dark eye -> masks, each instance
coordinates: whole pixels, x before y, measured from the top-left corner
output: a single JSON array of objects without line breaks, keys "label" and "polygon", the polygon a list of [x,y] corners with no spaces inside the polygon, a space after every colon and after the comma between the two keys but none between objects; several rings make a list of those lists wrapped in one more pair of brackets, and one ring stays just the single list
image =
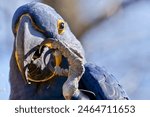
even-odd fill
[{"label": "dark eye", "polygon": [[63,34],[65,31],[65,22],[62,20],[58,20],[57,24],[58,32],[59,34]]},{"label": "dark eye", "polygon": [[61,22],[60,25],[60,29],[64,29],[65,25],[64,27],[64,22]]}]

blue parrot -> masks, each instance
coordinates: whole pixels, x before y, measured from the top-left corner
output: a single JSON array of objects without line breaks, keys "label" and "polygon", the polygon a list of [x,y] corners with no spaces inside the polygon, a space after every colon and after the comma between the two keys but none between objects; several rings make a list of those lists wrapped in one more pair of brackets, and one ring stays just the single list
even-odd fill
[{"label": "blue parrot", "polygon": [[127,100],[129,99],[126,93],[122,87],[113,75],[109,74],[104,70],[100,67],[86,61],[86,59],[84,56],[84,51],[80,43],[73,34],[70,30],[68,25],[60,15],[52,8],[42,3],[37,2],[33,2],[24,5],[18,8],[15,13],[13,17],[12,24],[12,29],[14,36],[14,45],[12,54],[10,62],[10,70],[9,77],[11,89],[10,95],[10,99],[33,100],[45,100],[43,99],[52,100],[61,100],[65,99],[72,100],[117,100]]}]

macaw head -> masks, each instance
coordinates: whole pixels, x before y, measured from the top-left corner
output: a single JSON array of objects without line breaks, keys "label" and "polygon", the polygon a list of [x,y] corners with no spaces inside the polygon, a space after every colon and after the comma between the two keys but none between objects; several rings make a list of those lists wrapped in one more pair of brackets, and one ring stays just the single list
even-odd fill
[{"label": "macaw head", "polygon": [[[52,78],[56,75],[54,71],[54,67],[58,66],[66,68],[68,67],[68,63],[66,59],[63,55],[57,53],[57,50],[53,48],[49,40],[53,41],[58,40],[65,42],[68,46],[69,44],[69,48],[75,52],[84,59],[84,53],[82,47],[80,43],[72,33],[70,30],[68,25],[60,15],[52,8],[44,4],[35,2],[33,2],[22,6],[18,8],[13,17],[12,26],[13,33],[15,38],[14,43],[14,51],[15,55],[16,63],[20,72],[25,80],[31,82],[44,82]],[[46,43],[41,46],[44,40],[48,42]]]}]

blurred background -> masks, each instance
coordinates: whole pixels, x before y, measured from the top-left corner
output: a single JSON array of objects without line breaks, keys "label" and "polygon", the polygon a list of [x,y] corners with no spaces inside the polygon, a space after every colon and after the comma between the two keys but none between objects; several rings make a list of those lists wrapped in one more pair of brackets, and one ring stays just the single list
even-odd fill
[{"label": "blurred background", "polygon": [[[69,24],[72,31],[75,35],[81,42],[85,50],[86,57],[88,62],[94,63],[106,69],[107,71],[115,76],[123,86],[127,93],[131,99],[150,99],[150,92],[149,94],[150,86],[150,28],[150,0],[34,0],[35,1],[39,1],[47,4],[53,7]],[[9,99],[10,88],[9,83],[9,65],[13,44],[13,35],[11,29],[11,23],[12,17],[16,9],[20,6],[33,0],[0,0],[0,64],[0,99]]]}]

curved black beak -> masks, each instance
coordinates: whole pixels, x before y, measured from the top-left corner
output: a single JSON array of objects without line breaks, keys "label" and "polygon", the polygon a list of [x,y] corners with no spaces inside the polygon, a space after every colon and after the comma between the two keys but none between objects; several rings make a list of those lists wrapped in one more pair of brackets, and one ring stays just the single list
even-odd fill
[{"label": "curved black beak", "polygon": [[52,76],[54,76],[53,71],[46,67],[50,64],[53,66],[54,66],[55,60],[53,55],[51,54],[53,53],[48,47],[44,47],[44,46],[39,50],[40,45],[46,38],[42,33],[35,29],[35,27],[33,26],[31,18],[28,16],[23,16],[20,18],[20,22],[18,24],[16,37],[15,42],[15,54],[18,66],[20,71],[24,77],[27,81],[29,80],[34,82],[35,81],[45,81],[45,78]]}]

